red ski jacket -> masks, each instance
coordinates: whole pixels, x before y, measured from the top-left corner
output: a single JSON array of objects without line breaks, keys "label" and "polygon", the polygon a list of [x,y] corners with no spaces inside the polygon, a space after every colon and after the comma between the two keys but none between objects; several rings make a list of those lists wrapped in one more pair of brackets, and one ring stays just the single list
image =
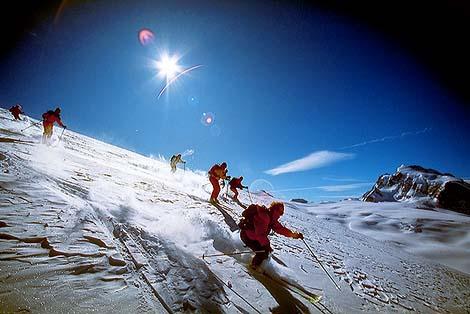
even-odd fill
[{"label": "red ski jacket", "polygon": [[58,124],[62,127],[64,127],[64,126],[61,120],[60,115],[52,111],[48,111],[42,115],[43,119],[43,124],[46,125],[52,125],[56,122]]},{"label": "red ski jacket", "polygon": [[226,179],[227,169],[223,167],[218,164],[216,164],[212,166],[208,173],[209,175],[214,177],[218,179]]},{"label": "red ski jacket", "polygon": [[241,178],[232,178],[229,183],[230,187],[235,188],[243,189],[245,187],[241,184],[242,180]]},{"label": "red ski jacket", "polygon": [[269,245],[270,243],[268,236],[272,229],[276,233],[283,235],[287,237],[295,237],[296,233],[285,227],[278,221],[279,216],[275,216],[264,206],[255,205],[258,211],[253,217],[253,221],[254,229],[250,230],[244,230],[246,234],[250,239],[258,241],[262,246]]},{"label": "red ski jacket", "polygon": [[15,106],[11,107],[9,110],[14,116],[18,116],[20,114],[24,114],[20,108],[21,107]]}]

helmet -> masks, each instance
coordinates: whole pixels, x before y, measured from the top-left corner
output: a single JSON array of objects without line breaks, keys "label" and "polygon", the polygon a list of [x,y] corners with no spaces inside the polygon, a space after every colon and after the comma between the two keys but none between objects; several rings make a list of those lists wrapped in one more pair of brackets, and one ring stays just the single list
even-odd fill
[{"label": "helmet", "polygon": [[57,107],[55,110],[56,113],[60,113],[61,111],[60,107]]},{"label": "helmet", "polygon": [[226,162],[222,162],[221,165],[221,167],[226,168],[227,166]]},{"label": "helmet", "polygon": [[240,180],[243,180],[243,176],[240,176]]},{"label": "helmet", "polygon": [[22,106],[19,104],[16,105],[18,109],[22,110]]}]

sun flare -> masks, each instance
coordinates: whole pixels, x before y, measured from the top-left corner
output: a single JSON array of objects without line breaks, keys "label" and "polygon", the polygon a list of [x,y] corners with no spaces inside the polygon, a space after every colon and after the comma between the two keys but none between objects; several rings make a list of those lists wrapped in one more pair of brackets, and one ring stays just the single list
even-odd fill
[{"label": "sun flare", "polygon": [[182,68],[181,67],[178,63],[179,58],[176,55],[170,56],[167,54],[161,55],[161,59],[156,62],[156,66],[159,71],[158,75],[162,77],[164,77],[168,80],[174,78],[177,73],[181,72]]}]

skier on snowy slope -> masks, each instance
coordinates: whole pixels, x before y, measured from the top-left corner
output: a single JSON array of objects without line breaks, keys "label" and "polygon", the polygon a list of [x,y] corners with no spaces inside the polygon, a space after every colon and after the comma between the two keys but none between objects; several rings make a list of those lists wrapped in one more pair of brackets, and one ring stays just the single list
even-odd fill
[{"label": "skier on snowy slope", "polygon": [[226,179],[230,179],[230,177],[226,175],[228,171],[227,168],[227,164],[224,162],[219,165],[220,164],[216,164],[212,166],[208,173],[209,175],[209,180],[213,187],[213,190],[210,198],[210,202],[213,203],[218,203],[217,199],[221,189],[219,184],[219,180],[221,179],[225,180]]},{"label": "skier on snowy slope", "polygon": [[252,260],[251,267],[255,269],[266,259],[273,250],[270,245],[270,242],[268,236],[271,230],[279,234],[296,239],[303,239],[303,234],[299,232],[294,232],[282,225],[278,220],[284,213],[284,205],[280,202],[273,202],[268,208],[261,205],[251,204],[242,214],[243,217],[239,224],[240,230],[240,239],[251,249],[257,252]]},{"label": "skier on snowy slope", "polygon": [[19,115],[24,113],[20,104],[16,104],[16,105],[11,107],[9,110],[12,114],[14,116],[15,120],[21,120]]},{"label": "skier on snowy slope", "polygon": [[234,194],[233,199],[237,201],[238,201],[238,192],[237,188],[240,189],[248,188],[247,186],[243,186],[241,183],[243,179],[243,175],[238,178],[235,177],[231,179],[229,183],[230,189]]},{"label": "skier on snowy slope", "polygon": [[176,167],[178,163],[182,163],[184,164],[186,163],[182,158],[181,154],[176,154],[178,155],[173,155],[170,160],[171,171],[174,173],[175,171],[176,173]]},{"label": "skier on snowy slope", "polygon": [[54,123],[58,123],[61,127],[66,128],[66,126],[62,123],[60,115],[61,110],[58,106],[54,111],[50,110],[43,114],[43,116],[42,114],[44,131],[42,141],[43,143],[47,143],[50,139],[52,135],[53,131],[53,127]]}]

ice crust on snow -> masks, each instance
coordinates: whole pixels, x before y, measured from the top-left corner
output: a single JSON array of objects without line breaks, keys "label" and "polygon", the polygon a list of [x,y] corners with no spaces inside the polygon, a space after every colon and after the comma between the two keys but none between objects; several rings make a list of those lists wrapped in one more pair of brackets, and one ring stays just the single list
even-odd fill
[{"label": "ice crust on snow", "polygon": [[[27,117],[21,122],[12,121],[7,111],[2,109],[0,113],[0,307],[2,311],[63,312],[124,312],[129,313],[202,312],[250,313],[254,310],[228,288],[228,284],[261,312],[317,312],[315,308],[292,294],[250,274],[247,270],[252,254],[201,259],[202,255],[228,253],[245,250],[237,232],[231,232],[219,210],[207,202],[211,190],[205,171],[179,170],[173,175],[165,160],[146,157],[67,130],[62,141],[57,142],[57,127],[53,147],[40,146],[41,127],[33,127],[20,131],[36,121]],[[468,289],[469,223],[467,216],[447,211],[428,211],[409,207],[401,203],[380,204],[348,201],[330,204],[312,204],[286,203],[286,212],[281,221],[291,228],[302,232],[328,271],[343,289],[338,292],[300,242],[278,236],[271,237],[275,255],[287,268],[271,258],[261,266],[267,272],[322,295],[322,303],[333,313],[418,311],[463,312],[470,310]],[[229,200],[221,199],[229,214],[237,221],[243,209]],[[266,193],[252,194],[256,203],[270,204],[274,198]],[[250,197],[243,191],[240,196],[242,203],[247,204]],[[442,251],[451,252],[446,261]],[[13,142],[1,139],[15,139],[27,142]]]}]

